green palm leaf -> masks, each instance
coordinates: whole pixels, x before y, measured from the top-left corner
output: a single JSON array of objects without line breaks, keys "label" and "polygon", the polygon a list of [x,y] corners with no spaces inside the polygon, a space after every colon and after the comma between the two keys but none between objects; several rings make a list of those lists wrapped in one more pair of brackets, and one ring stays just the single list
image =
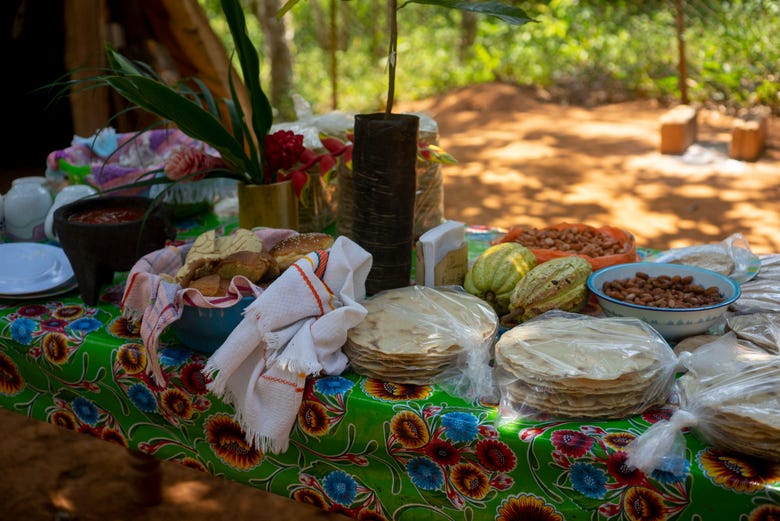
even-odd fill
[{"label": "green palm leaf", "polygon": [[252,124],[255,135],[258,141],[258,146],[262,149],[264,136],[268,133],[272,125],[273,117],[272,108],[268,99],[261,86],[259,60],[257,51],[247,33],[245,17],[240,2],[233,0],[221,0],[222,8],[231,33],[240,65],[243,75],[243,80],[248,92],[250,104],[252,108]]}]

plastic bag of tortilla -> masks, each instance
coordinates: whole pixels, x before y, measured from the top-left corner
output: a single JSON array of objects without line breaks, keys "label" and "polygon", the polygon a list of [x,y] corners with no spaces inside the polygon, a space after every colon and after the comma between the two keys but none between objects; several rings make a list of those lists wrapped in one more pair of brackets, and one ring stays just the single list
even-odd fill
[{"label": "plastic bag of tortilla", "polygon": [[684,429],[691,429],[696,436],[716,448],[772,461],[780,461],[780,395],[777,390],[780,379],[780,357],[756,348],[742,345],[734,333],[730,332],[691,353],[680,354],[680,365],[688,371],[678,379],[676,385],[681,407],[668,419],[658,422],[630,443],[625,449],[629,456],[627,464],[648,474],[657,469],[677,475],[683,474],[686,459]]},{"label": "plastic bag of tortilla", "polygon": [[500,393],[499,425],[519,418],[540,420],[577,418],[582,419],[624,418],[641,413],[652,407],[665,404],[673,388],[677,359],[669,345],[660,334],[645,322],[631,317],[597,317],[552,310],[503,332],[495,347],[494,379]]}]

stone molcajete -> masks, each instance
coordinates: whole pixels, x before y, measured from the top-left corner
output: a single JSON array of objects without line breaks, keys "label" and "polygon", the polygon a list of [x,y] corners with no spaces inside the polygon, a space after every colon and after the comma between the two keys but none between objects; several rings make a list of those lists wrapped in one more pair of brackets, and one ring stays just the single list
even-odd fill
[{"label": "stone molcajete", "polygon": [[176,234],[172,209],[164,204],[146,197],[125,196],[111,197],[104,196],[84,199],[65,205],[54,211],[54,230],[71,264],[79,286],[80,295],[87,305],[96,305],[102,284],[110,284],[116,271],[128,271],[140,257],[165,245],[166,241],[174,239]]}]

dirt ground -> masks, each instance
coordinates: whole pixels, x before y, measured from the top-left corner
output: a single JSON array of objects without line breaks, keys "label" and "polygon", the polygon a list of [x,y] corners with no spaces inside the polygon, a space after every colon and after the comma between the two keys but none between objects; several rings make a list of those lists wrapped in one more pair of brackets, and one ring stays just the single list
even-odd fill
[{"label": "dirt ground", "polygon": [[[439,123],[440,145],[458,159],[458,164],[445,166],[445,217],[460,221],[506,227],[516,225],[540,227],[564,221],[617,226],[633,232],[639,245],[663,249],[721,240],[734,233],[743,233],[756,253],[780,252],[780,145],[771,124],[767,151],[756,163],[727,160],[731,118],[704,109],[699,116],[698,142],[683,156],[659,155],[659,117],[667,110],[650,101],[633,101],[587,108],[548,103],[509,85],[493,84],[469,88],[430,100],[399,106],[399,110],[428,112]],[[128,488],[128,455],[120,448],[0,409],[0,520],[163,521],[208,521],[230,517],[234,521],[265,519],[344,519],[301,504],[172,463],[163,464],[164,501],[160,506],[143,508],[134,504]]]}]

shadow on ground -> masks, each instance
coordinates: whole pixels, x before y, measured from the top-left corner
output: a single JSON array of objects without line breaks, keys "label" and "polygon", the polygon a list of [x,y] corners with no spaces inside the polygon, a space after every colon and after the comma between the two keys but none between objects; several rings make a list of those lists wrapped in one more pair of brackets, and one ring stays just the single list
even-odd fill
[{"label": "shadow on ground", "polygon": [[514,226],[541,227],[565,221],[617,226],[632,232],[641,246],[662,249],[719,241],[734,233],[743,233],[756,253],[780,252],[780,208],[776,203],[780,190],[780,149],[771,128],[767,149],[758,161],[750,163],[727,158],[732,119],[707,109],[700,112],[697,142],[682,156],[659,155],[659,117],[667,110],[650,101],[634,101],[589,108],[562,106],[540,102],[523,90],[509,85],[489,84],[456,91],[445,96],[406,105],[403,110],[424,112],[434,117],[439,125],[441,145],[460,161],[457,165],[445,165],[445,217],[462,221],[504,227]]}]

